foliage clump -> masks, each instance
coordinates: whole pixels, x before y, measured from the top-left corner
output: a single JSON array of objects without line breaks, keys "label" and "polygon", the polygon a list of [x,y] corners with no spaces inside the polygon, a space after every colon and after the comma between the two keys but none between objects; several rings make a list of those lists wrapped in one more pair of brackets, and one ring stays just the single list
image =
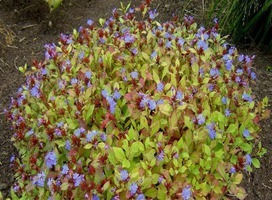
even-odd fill
[{"label": "foliage clump", "polygon": [[[253,150],[258,139],[259,126],[257,122],[267,114],[263,109],[267,104],[267,98],[256,105],[248,82],[255,80],[255,73],[251,70],[253,57],[238,55],[237,50],[226,43],[224,37],[217,33],[218,23],[212,29],[198,28],[192,17],[184,17],[182,24],[175,18],[170,22],[160,23],[154,20],[157,15],[156,11],[148,10],[148,2],[135,9],[123,6],[120,10],[113,9],[113,16],[107,20],[99,19],[100,26],[96,26],[92,20],[88,20],[87,25],[74,31],[72,35],[61,34],[59,44],[46,44],[45,61],[40,62],[34,61],[31,71],[26,71],[26,82],[19,90],[6,114],[12,122],[14,134],[12,139],[20,154],[19,158],[12,158],[12,164],[16,170],[16,181],[12,190],[12,195],[15,200],[19,195],[23,199],[184,199],[219,199],[229,193],[241,199],[245,197],[245,190],[237,185],[242,181],[242,173],[260,165],[256,157],[263,155],[265,151],[260,144]],[[134,17],[137,11],[142,11],[143,20],[138,20]]]}]

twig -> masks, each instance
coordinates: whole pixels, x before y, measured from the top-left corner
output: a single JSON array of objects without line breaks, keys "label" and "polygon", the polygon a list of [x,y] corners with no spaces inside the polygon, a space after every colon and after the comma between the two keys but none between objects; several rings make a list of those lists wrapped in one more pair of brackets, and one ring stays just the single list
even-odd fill
[{"label": "twig", "polygon": [[272,187],[268,186],[263,183],[262,184],[263,186],[267,188],[272,189]]},{"label": "twig", "polygon": [[0,61],[6,65],[6,66],[10,67],[10,65],[3,61],[5,60],[1,59],[0,60]]},{"label": "twig", "polygon": [[14,65],[17,70],[18,70],[17,63],[16,62],[18,58],[18,55],[14,60]]},{"label": "twig", "polygon": [[28,28],[31,28],[37,25],[38,24],[31,24],[29,25],[24,26],[20,29],[23,30],[24,30]]},{"label": "twig", "polygon": [[[0,66],[0,70],[4,73],[4,71]],[[1,113],[0,112],[0,114],[1,114]]]}]

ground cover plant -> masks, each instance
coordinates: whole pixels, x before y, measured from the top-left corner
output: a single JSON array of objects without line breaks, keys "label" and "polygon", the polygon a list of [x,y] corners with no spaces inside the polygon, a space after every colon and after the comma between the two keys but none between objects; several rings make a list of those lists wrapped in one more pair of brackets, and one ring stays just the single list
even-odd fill
[{"label": "ground cover plant", "polygon": [[188,199],[192,197],[197,199],[218,198],[230,192],[242,200],[245,196],[244,190],[236,186],[242,179],[241,171],[245,169],[251,172],[251,164],[259,168],[259,161],[254,157],[263,155],[264,151],[260,145],[252,152],[253,147],[258,138],[258,121],[267,114],[262,111],[267,103],[267,98],[255,106],[248,82],[256,77],[251,70],[253,57],[238,55],[236,49],[227,45],[224,40],[217,32],[217,25],[212,29],[198,28],[191,17],[185,17],[183,24],[175,20],[161,24],[153,20],[157,12],[145,10],[145,6],[141,6],[146,16],[146,20],[138,21],[133,18],[135,10],[127,8],[123,15],[119,10],[113,10],[113,17],[106,21],[100,19],[101,27],[95,27],[91,19],[86,27],[82,27],[72,35],[61,35],[59,45],[50,44],[46,45],[45,62],[33,62],[33,72],[27,72],[26,84],[21,87],[11,106],[11,110],[6,113],[13,122],[15,132],[14,140],[22,158],[13,160],[13,164],[18,170],[18,179],[13,189],[19,195],[29,198],[37,198],[41,195],[58,199],[62,197],[95,198],[115,197],[126,198],[179,198]]}]

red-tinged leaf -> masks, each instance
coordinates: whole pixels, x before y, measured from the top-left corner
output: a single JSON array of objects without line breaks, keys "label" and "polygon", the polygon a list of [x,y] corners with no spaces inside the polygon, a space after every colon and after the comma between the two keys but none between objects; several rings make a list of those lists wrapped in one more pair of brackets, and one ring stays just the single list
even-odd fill
[{"label": "red-tinged leaf", "polygon": [[96,171],[94,167],[91,165],[89,167],[89,173],[92,175],[94,175]]},{"label": "red-tinged leaf", "polygon": [[101,129],[104,129],[110,120],[107,118],[104,120],[103,121],[101,124]]},{"label": "red-tinged leaf", "polygon": [[257,124],[258,124],[260,120],[260,116],[256,116],[253,120],[254,123]]},{"label": "red-tinged leaf", "polygon": [[80,117],[78,119],[79,127],[81,127],[85,129],[86,131],[88,129],[87,126],[86,122]]},{"label": "red-tinged leaf", "polygon": [[69,151],[69,156],[76,156],[78,153],[78,149],[74,148]]},{"label": "red-tinged leaf", "polygon": [[140,83],[143,88],[145,84],[145,82],[143,78],[140,78],[139,83]]},{"label": "red-tinged leaf", "polygon": [[133,98],[132,92],[130,92],[124,95],[124,96],[126,100],[131,101]]},{"label": "red-tinged leaf", "polygon": [[148,80],[152,80],[153,78],[151,73],[149,71],[148,73],[147,71],[146,76]]}]

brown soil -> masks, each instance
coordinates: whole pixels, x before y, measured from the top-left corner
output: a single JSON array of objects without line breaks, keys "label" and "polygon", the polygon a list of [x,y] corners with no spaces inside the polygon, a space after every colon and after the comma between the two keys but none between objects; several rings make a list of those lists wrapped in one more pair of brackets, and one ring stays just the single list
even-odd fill
[{"label": "brown soil", "polygon": [[[0,87],[0,189],[4,196],[9,196],[9,191],[13,181],[13,172],[9,163],[11,155],[17,153],[10,140],[13,133],[10,129],[11,126],[5,121],[3,110],[9,106],[11,95],[12,97],[22,83],[24,79],[18,68],[26,63],[30,66],[33,59],[43,60],[44,44],[57,42],[60,33],[68,33],[82,25],[89,19],[96,21],[100,18],[109,17],[113,8],[119,6],[119,0],[65,0],[59,9],[51,13],[43,0],[0,0],[0,78],[1,82]],[[263,145],[269,151],[261,160],[261,169],[254,169],[253,173],[249,174],[245,174],[245,178],[242,184],[248,192],[247,200],[255,200],[259,199],[266,200],[272,200],[272,179],[271,175],[272,167],[272,151],[271,117],[267,120],[262,122],[262,132],[260,137]],[[255,48],[249,47],[242,49],[243,53],[256,55],[255,64],[255,70],[258,76],[258,80],[253,87],[256,98],[260,99],[267,95],[272,100],[272,72],[267,71],[267,66],[272,66],[272,55],[266,55]],[[204,13],[204,6],[197,1],[193,4],[189,4],[176,0],[167,1],[165,0],[155,0],[153,4],[153,8],[157,8],[160,14],[159,20],[164,21],[169,19],[173,12],[183,15],[181,12],[185,5],[190,15],[194,15],[202,25]],[[139,5],[140,0],[133,0],[131,5]],[[126,4],[130,1],[122,0]]]}]

